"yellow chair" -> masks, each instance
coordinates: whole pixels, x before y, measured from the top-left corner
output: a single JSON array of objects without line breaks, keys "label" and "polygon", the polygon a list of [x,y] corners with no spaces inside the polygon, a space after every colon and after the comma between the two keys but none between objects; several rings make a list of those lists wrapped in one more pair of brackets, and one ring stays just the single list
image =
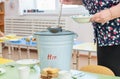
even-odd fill
[{"label": "yellow chair", "polygon": [[13,62],[13,60],[2,58],[0,58],[0,64],[7,64],[5,63]]},{"label": "yellow chair", "polygon": [[115,76],[116,75],[112,72],[113,71],[108,68],[104,66],[96,65],[86,65],[88,66],[84,66],[79,69],[82,71],[83,71],[95,73],[107,75]]}]

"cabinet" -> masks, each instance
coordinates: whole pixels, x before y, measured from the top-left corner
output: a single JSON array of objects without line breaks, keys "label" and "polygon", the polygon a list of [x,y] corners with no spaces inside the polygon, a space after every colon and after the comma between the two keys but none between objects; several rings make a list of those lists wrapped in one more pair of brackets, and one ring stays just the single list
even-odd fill
[{"label": "cabinet", "polygon": [[0,29],[3,33],[4,31],[4,2],[1,2],[0,5]]}]

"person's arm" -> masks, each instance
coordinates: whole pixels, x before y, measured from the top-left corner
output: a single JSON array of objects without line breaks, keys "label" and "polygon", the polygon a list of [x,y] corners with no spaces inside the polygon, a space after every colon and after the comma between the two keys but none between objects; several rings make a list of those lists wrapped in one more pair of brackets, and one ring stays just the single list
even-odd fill
[{"label": "person's arm", "polygon": [[82,5],[82,0],[61,0],[60,1],[62,4],[71,5],[69,4],[74,5]]},{"label": "person's arm", "polygon": [[92,22],[105,23],[113,19],[120,17],[120,2],[119,4],[108,9],[104,10],[101,11],[93,15],[93,17],[91,19]]},{"label": "person's arm", "polygon": [[114,6],[109,9],[111,13],[111,19],[117,18],[120,17],[120,2],[118,5]]},{"label": "person's arm", "polygon": [[4,33],[0,31],[0,37],[3,37],[4,35]]}]

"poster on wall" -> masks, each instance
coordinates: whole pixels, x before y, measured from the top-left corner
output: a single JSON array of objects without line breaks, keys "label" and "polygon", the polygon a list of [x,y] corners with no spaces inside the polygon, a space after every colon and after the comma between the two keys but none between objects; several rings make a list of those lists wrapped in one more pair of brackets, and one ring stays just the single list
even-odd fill
[{"label": "poster on wall", "polygon": [[14,9],[15,8],[15,4],[14,0],[10,0],[9,3],[9,5],[10,9]]}]

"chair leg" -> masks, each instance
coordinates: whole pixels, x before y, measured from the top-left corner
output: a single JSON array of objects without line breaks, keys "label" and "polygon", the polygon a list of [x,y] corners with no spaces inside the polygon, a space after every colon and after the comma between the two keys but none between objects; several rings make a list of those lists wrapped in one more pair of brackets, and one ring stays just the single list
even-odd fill
[{"label": "chair leg", "polygon": [[88,65],[92,64],[91,63],[91,52],[88,52]]},{"label": "chair leg", "polygon": [[77,50],[73,50],[72,59],[73,70],[74,69],[76,69],[76,64],[77,66],[76,60],[77,56],[76,53],[77,55]]},{"label": "chair leg", "polygon": [[22,55],[20,45],[18,45],[18,47],[19,59],[21,59]]},{"label": "chair leg", "polygon": [[30,50],[28,45],[27,48],[27,57],[30,58]]},{"label": "chair leg", "polygon": [[79,50],[74,50],[73,55],[73,65],[75,65],[75,69],[78,69],[79,67]]},{"label": "chair leg", "polygon": [[79,67],[79,57],[80,53],[79,55],[79,50],[77,50],[76,59],[76,69],[80,68]]},{"label": "chair leg", "polygon": [[2,57],[2,43],[0,43],[0,57]]},{"label": "chair leg", "polygon": [[12,52],[14,52],[14,46],[12,44],[11,47]]},{"label": "chair leg", "polygon": [[11,45],[9,43],[8,46],[8,55],[11,55],[12,53],[11,49]]},{"label": "chair leg", "polygon": [[12,55],[11,44],[8,44],[8,59],[11,59],[12,57]]}]

